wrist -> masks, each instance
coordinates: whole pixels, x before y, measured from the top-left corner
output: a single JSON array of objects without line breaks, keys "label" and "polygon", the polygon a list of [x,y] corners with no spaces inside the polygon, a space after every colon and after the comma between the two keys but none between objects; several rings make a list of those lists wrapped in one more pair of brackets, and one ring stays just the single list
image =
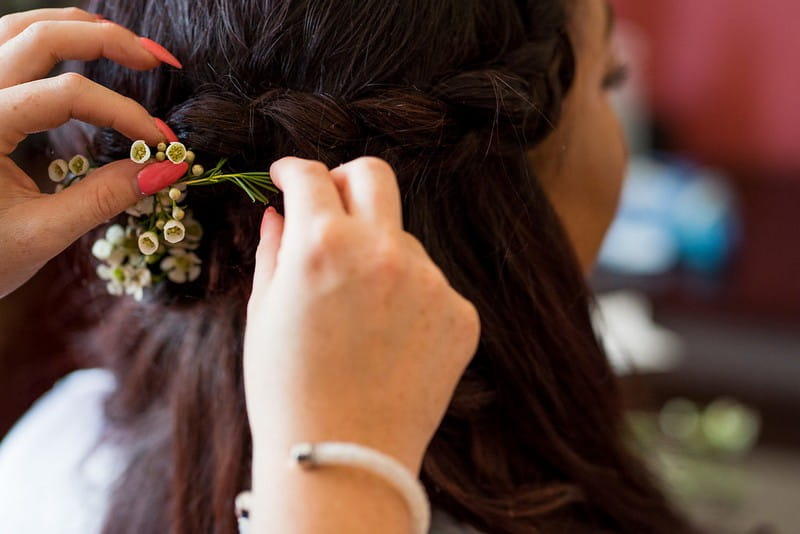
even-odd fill
[{"label": "wrist", "polygon": [[332,534],[342,532],[361,534],[380,532],[388,534],[404,534],[411,531],[412,519],[402,495],[385,480],[355,466],[345,465],[330,465],[308,471],[289,459],[289,455],[287,451],[283,456],[262,456],[253,458],[252,489],[251,532],[287,531],[287,526],[291,526],[291,531],[298,534]]}]

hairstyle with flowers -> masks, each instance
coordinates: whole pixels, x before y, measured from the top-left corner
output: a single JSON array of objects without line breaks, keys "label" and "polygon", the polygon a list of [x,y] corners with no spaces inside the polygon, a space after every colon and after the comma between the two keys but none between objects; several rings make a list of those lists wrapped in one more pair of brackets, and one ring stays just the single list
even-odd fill
[{"label": "hairstyle with flowers", "polygon": [[[434,506],[479,529],[496,534],[603,532],[673,534],[691,531],[669,506],[623,438],[623,419],[615,379],[589,321],[589,292],[565,234],[528,161],[527,153],[552,131],[573,76],[574,61],[563,0],[91,0],[90,9],[163,44],[182,60],[183,71],[163,67],[151,72],[132,72],[105,60],[86,66],[85,75],[142,103],[154,116],[163,117],[205,169],[226,158],[226,174],[265,169],[286,154],[321,160],[331,167],[366,154],[385,158],[395,169],[401,190],[406,229],[417,236],[454,287],[478,307],[482,324],[481,342],[425,455],[421,476]],[[110,434],[129,460],[109,505],[104,534],[154,532],[235,534],[234,495],[250,486],[250,444],[242,380],[242,341],[263,206],[250,202],[236,187],[188,187],[193,216],[204,228],[196,253],[203,270],[194,282],[154,286],[141,301],[105,297],[105,282],[87,304],[85,284],[74,284],[76,297],[93,328],[75,336],[76,347],[90,359],[113,368],[119,386],[105,404]],[[104,129],[89,139],[97,163],[129,157],[132,142]],[[75,248],[81,259],[106,229]],[[94,280],[95,260],[87,262],[83,280]],[[269,192],[268,200],[281,210],[280,197]],[[67,147],[58,153],[68,156],[78,151]]]}]

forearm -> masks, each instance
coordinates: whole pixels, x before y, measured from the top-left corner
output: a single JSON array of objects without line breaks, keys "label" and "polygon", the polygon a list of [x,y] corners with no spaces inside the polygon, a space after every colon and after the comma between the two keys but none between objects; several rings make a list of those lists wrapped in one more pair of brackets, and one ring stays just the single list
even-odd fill
[{"label": "forearm", "polygon": [[371,534],[378,532],[389,534],[408,534],[411,530],[410,514],[403,498],[392,486],[385,481],[357,468],[340,466],[328,466],[308,471],[290,463],[288,459],[288,450],[282,455],[263,452],[255,449],[253,464],[253,506],[251,512],[251,534],[272,534],[278,532],[282,534]]}]

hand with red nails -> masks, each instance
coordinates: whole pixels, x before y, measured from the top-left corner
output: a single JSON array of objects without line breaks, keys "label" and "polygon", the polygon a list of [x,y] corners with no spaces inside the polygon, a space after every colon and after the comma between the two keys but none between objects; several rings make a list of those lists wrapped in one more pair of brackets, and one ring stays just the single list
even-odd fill
[{"label": "hand with red nails", "polygon": [[[56,195],[43,194],[31,178],[12,162],[9,156],[27,135],[54,128],[73,118],[102,127],[112,127],[132,139],[143,139],[153,146],[173,135],[163,123],[157,123],[144,108],[135,102],[74,73],[43,79],[52,69],[57,61],[69,59],[90,61],[104,57],[135,70],[150,70],[164,62],[179,68],[181,64],[160,45],[138,36],[123,27],[76,8],[44,9],[18,13],[0,18],[0,259],[0,298],[19,287],[49,260],[86,232],[121,212],[139,200],[142,193],[137,177],[142,168],[130,161],[115,162],[98,169],[84,180]],[[145,172],[143,183],[149,187],[159,185],[170,178]]]},{"label": "hand with red nails", "polygon": [[394,172],[388,164],[376,158],[361,158],[330,171],[322,163],[286,157],[272,165],[271,178],[284,193],[285,219],[270,207],[264,217],[245,337],[244,372],[248,412],[254,443],[254,523],[262,517],[281,525],[279,515],[292,524],[282,495],[293,482],[275,480],[285,472],[286,453],[293,443],[318,440],[349,441],[373,447],[402,461],[413,473],[418,473],[428,444],[440,422],[459,379],[476,350],[479,336],[479,320],[474,306],[455,291],[415,237],[403,230],[400,196]]}]

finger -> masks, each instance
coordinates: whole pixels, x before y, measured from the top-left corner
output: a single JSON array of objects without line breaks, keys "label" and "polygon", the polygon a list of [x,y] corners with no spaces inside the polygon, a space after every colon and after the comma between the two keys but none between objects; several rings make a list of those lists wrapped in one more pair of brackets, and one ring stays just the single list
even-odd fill
[{"label": "finger", "polygon": [[8,87],[40,78],[46,76],[56,64],[64,60],[74,60],[89,61],[104,57],[134,70],[148,70],[156,67],[161,63],[150,51],[146,50],[138,36],[118,24],[77,21],[59,21],[45,20],[35,22],[22,32],[0,47],[0,63],[4,66],[0,75],[0,88]]},{"label": "finger", "polygon": [[31,82],[0,90],[0,124],[4,126],[0,134],[0,154],[9,155],[27,135],[55,128],[71,119],[77,119],[97,126],[113,128],[131,139],[143,139],[153,146],[164,140],[164,136],[156,126],[153,117],[138,103],[77,74],[69,73],[55,77]]},{"label": "finger", "polygon": [[397,227],[402,227],[402,210],[398,185],[396,176],[390,165],[381,159],[372,157],[362,157],[331,170],[330,173],[340,192],[346,209],[351,215],[379,224],[385,224]]},{"label": "finger", "polygon": [[254,278],[254,283],[253,292],[259,294],[264,291],[272,279],[277,265],[278,252],[281,246],[284,224],[284,218],[272,207],[268,207],[265,213],[262,222],[260,242],[256,254],[256,270]]},{"label": "finger", "polygon": [[326,166],[320,162],[291,157],[287,157],[272,164],[270,171],[270,175],[274,182],[284,192],[284,202],[287,224],[293,224],[293,221],[306,222],[310,219],[322,216],[340,216],[345,214],[341,198]]},{"label": "finger", "polygon": [[75,7],[67,8],[49,8],[32,10],[6,15],[0,18],[0,44],[4,43],[18,35],[35,22],[47,20],[55,21],[60,20],[68,20],[89,22],[100,20],[99,16]]},{"label": "finger", "polygon": [[[49,230],[49,239],[53,241],[53,247],[65,247],[98,225],[106,222],[134,204],[142,198],[135,179],[143,167],[128,160],[122,160],[103,166],[61,192],[53,195],[44,195],[32,204],[30,216],[39,220],[41,224]],[[56,254],[62,249],[58,248],[51,253]]]}]

